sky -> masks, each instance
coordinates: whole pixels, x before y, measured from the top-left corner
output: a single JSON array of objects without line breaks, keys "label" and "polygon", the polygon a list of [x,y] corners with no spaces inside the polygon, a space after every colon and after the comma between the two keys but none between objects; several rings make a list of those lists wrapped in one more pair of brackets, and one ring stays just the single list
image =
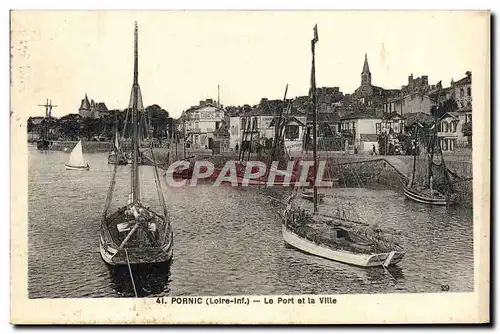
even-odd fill
[{"label": "sky", "polygon": [[452,78],[457,80],[465,76],[465,71],[484,70],[487,23],[482,12],[408,12],[388,11],[368,12],[356,11],[106,11],[16,11],[11,14],[11,109],[19,114],[34,116],[44,115],[44,108],[37,106],[49,98],[58,106],[52,110],[55,117],[77,112],[84,94],[98,102],[105,102],[109,110],[127,108],[132,84],[134,21],[139,25],[139,81],[145,106],[157,103],[174,117],[180,116],[181,112],[207,98],[217,99],[217,86],[220,85],[220,102],[224,105],[257,104],[261,98],[282,99],[288,83],[288,97],[307,95],[310,83],[311,55],[310,45],[314,24],[318,25],[319,41],[316,45],[316,86],[339,87],[344,94],[351,93],[359,86],[364,57],[367,52],[372,78],[372,84],[386,88],[399,88],[407,83],[409,75],[428,75],[431,85],[441,80],[446,87]]}]

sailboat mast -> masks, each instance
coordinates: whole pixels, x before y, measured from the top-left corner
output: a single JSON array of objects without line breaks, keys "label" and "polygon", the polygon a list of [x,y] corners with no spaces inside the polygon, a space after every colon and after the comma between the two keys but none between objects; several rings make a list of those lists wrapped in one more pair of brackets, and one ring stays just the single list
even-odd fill
[{"label": "sailboat mast", "polygon": [[139,88],[138,79],[138,30],[137,23],[135,23],[134,38],[134,67],[133,90],[132,119],[133,132],[132,136],[133,150],[132,157],[133,159],[131,169],[131,187],[132,201],[133,203],[139,200],[139,182],[138,159],[139,148],[138,145],[138,122],[139,124],[138,115],[138,92]]},{"label": "sailboat mast", "polygon": [[[430,188],[432,186],[431,183],[431,179],[433,176],[432,168],[435,150],[437,136],[438,128],[438,119],[440,116],[440,111],[441,107],[440,103],[441,89],[439,88],[438,94],[437,107],[436,112],[434,116],[435,119],[434,124],[434,131],[430,145],[431,145],[430,150],[431,148],[430,157],[430,158],[428,162],[428,171],[427,180],[426,180]],[[439,141],[438,144],[439,146]]]},{"label": "sailboat mast", "polygon": [[311,94],[312,100],[313,122],[313,158],[314,162],[313,167],[313,193],[314,213],[318,212],[318,195],[316,182],[317,172],[317,118],[316,95],[315,68],[315,45],[318,40],[317,24],[314,28],[314,37],[311,41],[312,60],[311,81]]},{"label": "sailboat mast", "polygon": [[285,90],[282,107],[278,118],[274,117],[275,123],[275,131],[272,150],[270,160],[270,165],[276,158],[277,160],[278,150],[278,145],[281,145],[281,137],[283,118],[283,113],[284,113],[287,94],[288,89],[288,85],[287,83]]}]

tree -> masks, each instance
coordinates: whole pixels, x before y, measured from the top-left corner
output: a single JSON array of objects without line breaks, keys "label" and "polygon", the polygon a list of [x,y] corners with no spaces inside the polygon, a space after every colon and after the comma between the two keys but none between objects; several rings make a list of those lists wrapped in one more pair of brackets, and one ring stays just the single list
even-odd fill
[{"label": "tree", "polygon": [[59,131],[61,135],[70,139],[75,140],[79,138],[80,134],[80,128],[81,116],[77,114],[69,114],[64,116],[59,119],[58,125]]},{"label": "tree", "polygon": [[29,117],[27,121],[27,132],[29,133],[34,130],[34,125],[31,117]]},{"label": "tree", "polygon": [[146,108],[146,113],[149,117],[150,125],[153,129],[153,136],[156,137],[160,136],[166,132],[169,116],[169,113],[156,104],[151,105]]},{"label": "tree", "polygon": [[89,141],[95,136],[100,134],[102,129],[102,127],[101,120],[88,117],[87,117],[83,119],[82,129],[82,133],[81,134],[86,137]]}]

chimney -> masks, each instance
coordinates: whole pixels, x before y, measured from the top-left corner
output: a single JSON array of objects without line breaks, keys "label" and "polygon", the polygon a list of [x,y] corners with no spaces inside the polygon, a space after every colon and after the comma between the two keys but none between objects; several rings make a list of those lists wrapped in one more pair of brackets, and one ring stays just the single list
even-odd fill
[{"label": "chimney", "polygon": [[471,81],[471,71],[468,71],[465,73],[469,81],[470,79]]}]

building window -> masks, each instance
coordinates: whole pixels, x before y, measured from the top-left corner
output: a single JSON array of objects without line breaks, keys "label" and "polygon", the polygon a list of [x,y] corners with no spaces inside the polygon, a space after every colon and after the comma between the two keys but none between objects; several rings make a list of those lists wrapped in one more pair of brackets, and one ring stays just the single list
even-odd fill
[{"label": "building window", "polygon": [[242,130],[245,130],[246,128],[246,118],[242,118],[241,121],[241,126]]},{"label": "building window", "polygon": [[299,138],[299,126],[297,125],[287,125],[285,129],[285,135],[287,139],[293,140]]},{"label": "building window", "polygon": [[467,90],[467,95],[470,96],[471,96],[471,87],[468,87]]},{"label": "building window", "polygon": [[253,120],[252,129],[256,129],[258,128],[257,125],[257,121],[258,121],[257,117],[254,117]]},{"label": "building window", "polygon": [[462,87],[460,90],[460,97],[463,97],[464,95],[464,91]]},{"label": "building window", "polygon": [[215,122],[215,129],[218,130],[220,126],[220,122]]}]

